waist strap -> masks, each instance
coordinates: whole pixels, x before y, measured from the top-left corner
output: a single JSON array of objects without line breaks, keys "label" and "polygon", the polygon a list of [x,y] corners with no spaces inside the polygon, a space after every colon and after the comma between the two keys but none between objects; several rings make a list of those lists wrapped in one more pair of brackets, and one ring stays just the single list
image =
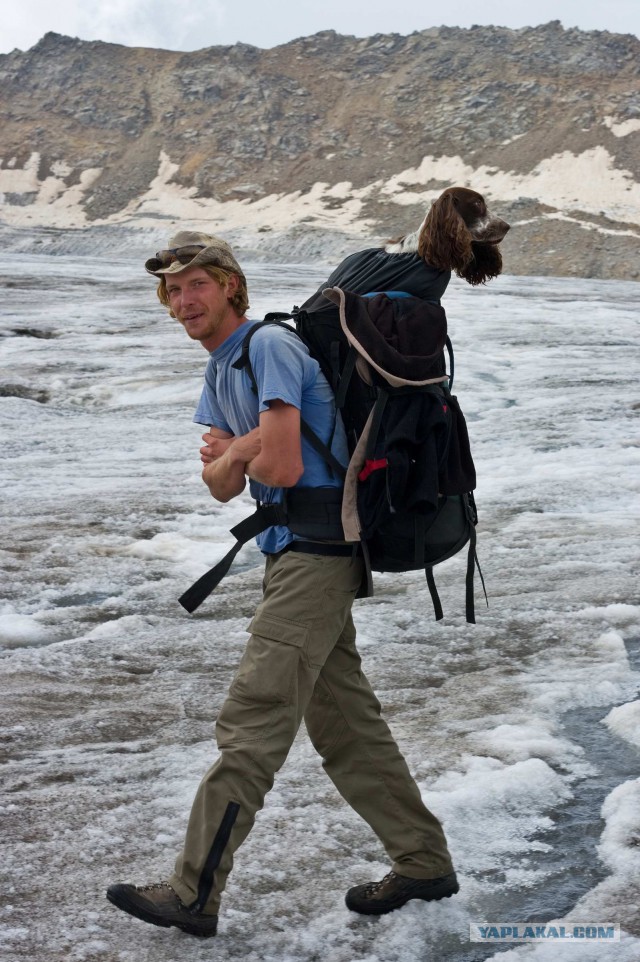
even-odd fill
[{"label": "waist strap", "polygon": [[269,527],[276,525],[285,525],[287,521],[287,514],[283,505],[279,504],[262,505],[250,516],[231,529],[231,533],[236,539],[236,543],[220,562],[208,571],[197,581],[178,599],[180,604],[190,613],[194,611],[217,586],[228,571],[235,557],[245,543]]},{"label": "waist strap", "polygon": [[[342,495],[342,488],[286,488],[283,504],[260,504],[254,513],[230,530],[237,541],[223,559],[200,578],[177,600],[190,613],[197,609],[200,605],[217,586],[229,570],[234,559],[244,544],[268,528],[277,525],[288,526],[293,533],[303,538],[331,541],[343,541],[344,535],[340,518]],[[336,553],[319,551],[306,548],[308,553]],[[342,548],[346,545],[334,545],[327,547]],[[347,546],[347,555],[353,550]],[[290,550],[304,550],[297,547]]]},{"label": "waist strap", "polygon": [[343,488],[301,488],[286,489],[284,502],[288,519],[286,523],[293,533],[304,539],[323,541],[344,541],[344,534],[341,519]]},{"label": "waist strap", "polygon": [[306,553],[324,556],[356,556],[359,549],[359,543],[347,544],[337,544],[313,542],[300,540],[290,542],[280,553],[285,553],[290,551],[302,553]]}]

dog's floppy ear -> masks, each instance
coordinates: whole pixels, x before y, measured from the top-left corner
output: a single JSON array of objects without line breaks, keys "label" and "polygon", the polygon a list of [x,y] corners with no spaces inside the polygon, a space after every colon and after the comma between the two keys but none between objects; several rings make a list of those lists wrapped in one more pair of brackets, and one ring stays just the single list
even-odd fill
[{"label": "dog's floppy ear", "polygon": [[453,194],[447,190],[432,205],[420,234],[418,248],[418,252],[425,262],[436,268],[461,273],[473,258],[470,233],[455,206]]},{"label": "dog's floppy ear", "polygon": [[502,271],[502,256],[497,244],[486,244],[472,241],[472,259],[462,271],[458,271],[457,274],[473,286],[479,285],[500,275]]}]

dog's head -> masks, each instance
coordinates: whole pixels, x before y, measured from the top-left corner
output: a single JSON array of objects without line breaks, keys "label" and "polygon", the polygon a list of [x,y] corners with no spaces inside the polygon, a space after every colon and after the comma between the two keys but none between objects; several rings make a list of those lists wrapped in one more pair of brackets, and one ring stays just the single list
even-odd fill
[{"label": "dog's head", "polygon": [[510,228],[508,223],[490,213],[482,195],[468,188],[453,187],[447,190],[435,201],[430,212],[433,220],[446,221],[459,215],[468,230],[472,240],[478,243],[497,244],[502,240]]},{"label": "dog's head", "polygon": [[497,246],[511,227],[507,222],[490,213],[482,195],[467,188],[453,187],[444,191],[432,205],[419,232],[418,251],[426,263],[438,268],[453,271],[473,285],[484,283],[492,277],[496,277],[502,272],[502,257]]}]

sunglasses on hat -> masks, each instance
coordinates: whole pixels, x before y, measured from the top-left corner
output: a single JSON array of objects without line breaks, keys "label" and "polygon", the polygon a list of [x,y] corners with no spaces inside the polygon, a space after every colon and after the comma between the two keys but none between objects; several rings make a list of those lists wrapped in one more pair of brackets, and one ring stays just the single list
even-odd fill
[{"label": "sunglasses on hat", "polygon": [[155,271],[169,267],[173,263],[177,260],[182,264],[186,265],[202,251],[207,246],[203,244],[199,245],[192,244],[176,248],[163,250],[156,252],[155,257],[150,259],[145,265],[148,271]]}]

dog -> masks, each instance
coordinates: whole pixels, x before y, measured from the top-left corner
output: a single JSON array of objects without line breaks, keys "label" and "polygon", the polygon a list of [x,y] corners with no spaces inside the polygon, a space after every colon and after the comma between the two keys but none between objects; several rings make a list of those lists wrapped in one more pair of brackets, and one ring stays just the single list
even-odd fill
[{"label": "dog", "polygon": [[507,222],[490,213],[482,195],[468,188],[452,187],[444,191],[432,205],[417,231],[388,241],[383,250],[390,254],[417,252],[427,265],[438,269],[452,271],[472,285],[479,285],[499,275],[502,270],[502,258],[498,245],[511,227]]},{"label": "dog", "polygon": [[383,246],[366,248],[345,258],[311,297],[299,308],[309,314],[336,308],[324,295],[325,288],[337,287],[361,295],[373,292],[400,291],[417,298],[439,302],[446,289],[452,270],[471,285],[481,285],[502,273],[502,258],[498,245],[511,227],[507,222],[490,213],[482,195],[468,188],[452,187],[444,191],[431,206],[418,230],[389,241]]}]

